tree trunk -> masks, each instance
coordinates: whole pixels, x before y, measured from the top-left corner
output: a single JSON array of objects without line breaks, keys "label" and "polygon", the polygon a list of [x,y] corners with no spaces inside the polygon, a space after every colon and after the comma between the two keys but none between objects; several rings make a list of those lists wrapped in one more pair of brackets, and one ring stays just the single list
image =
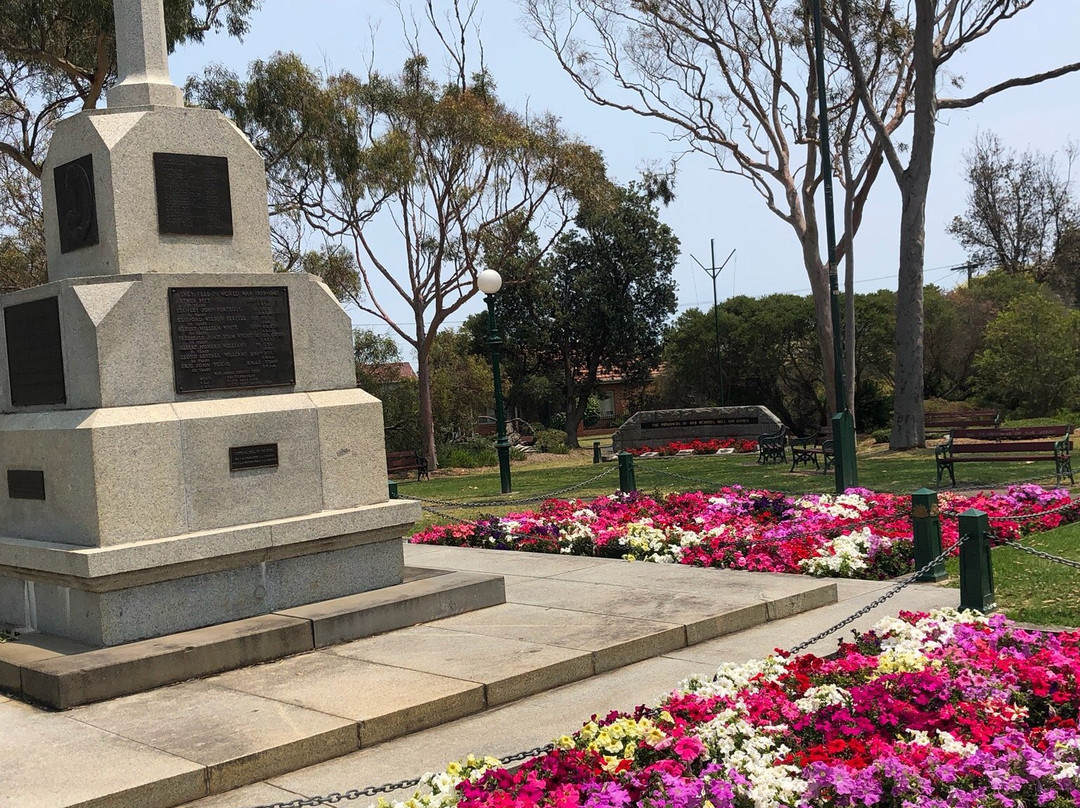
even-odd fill
[{"label": "tree trunk", "polygon": [[566,417],[565,431],[566,435],[565,441],[567,446],[571,448],[580,448],[577,432],[578,427],[583,417],[587,404],[587,397],[582,398],[576,391],[576,386],[573,393],[568,395],[565,413]]},{"label": "tree trunk", "polygon": [[430,470],[436,470],[438,466],[435,442],[434,425],[431,389],[431,375],[429,349],[426,340],[420,338],[417,344],[417,351],[418,367],[417,371],[420,419],[420,433],[423,444],[421,453],[427,458]]},{"label": "tree trunk", "polygon": [[934,35],[936,3],[932,0],[915,0],[916,18],[913,51],[915,73],[913,126],[910,162],[899,184],[902,198],[896,328],[896,367],[894,391],[894,411],[890,448],[896,450],[920,447],[925,444],[923,416],[924,376],[923,309],[923,279],[925,252],[925,215],[936,129],[936,77]]}]

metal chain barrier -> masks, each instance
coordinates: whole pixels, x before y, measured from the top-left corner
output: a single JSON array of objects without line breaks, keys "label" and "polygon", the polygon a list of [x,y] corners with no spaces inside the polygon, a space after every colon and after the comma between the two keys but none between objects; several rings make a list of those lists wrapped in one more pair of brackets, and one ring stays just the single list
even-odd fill
[{"label": "metal chain barrier", "polygon": [[[250,808],[312,808],[316,806],[332,805],[365,797],[372,797],[418,786],[424,779],[425,775],[404,780],[342,792],[332,792],[326,795],[256,806]],[[527,759],[550,751],[554,748],[552,744],[542,746],[498,758],[500,765]]]},{"label": "metal chain barrier", "polygon": [[1051,554],[1022,544],[1018,542],[1010,540],[1003,540],[996,536],[991,535],[992,539],[997,538],[999,543],[996,546],[1008,546],[1023,552],[1052,562],[1061,564],[1076,569],[1080,569],[1080,561],[1069,559]]},{"label": "metal chain barrier", "polygon": [[939,555],[908,577],[901,581],[885,593],[843,620],[838,623],[790,649],[788,653],[795,655],[855,621],[881,605],[911,584],[916,583],[919,577],[943,561],[966,541],[967,536],[963,536],[950,548],[942,551]]},{"label": "metal chain barrier", "polygon": [[443,513],[427,506],[421,505],[421,510],[439,517],[464,524],[468,524],[473,526],[477,526],[478,522],[449,514]]},{"label": "metal chain barrier", "polygon": [[596,481],[617,471],[617,467],[612,467],[580,483],[574,484],[552,492],[525,498],[509,500],[494,500],[471,502],[452,501],[433,499],[428,499],[421,497],[405,497],[422,502],[446,507],[457,508],[496,507],[502,506],[524,504],[539,502],[556,497],[560,495],[589,486]]},{"label": "metal chain barrier", "polygon": [[1001,488],[1040,482],[1051,479],[1057,481],[1057,477],[1053,474],[1043,474],[1039,476],[994,483],[987,483],[939,488],[934,489],[939,493],[957,493],[971,491],[978,491],[993,488]]}]

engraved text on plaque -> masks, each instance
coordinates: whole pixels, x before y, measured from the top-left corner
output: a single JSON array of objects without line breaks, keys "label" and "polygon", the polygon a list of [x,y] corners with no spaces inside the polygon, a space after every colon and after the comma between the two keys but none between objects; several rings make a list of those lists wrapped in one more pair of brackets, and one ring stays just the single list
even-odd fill
[{"label": "engraved text on plaque", "polygon": [[233,228],[228,162],[225,157],[186,154],[154,153],[153,157],[158,216],[159,232],[165,234],[190,235],[232,236]]},{"label": "engraved text on plaque", "polygon": [[169,289],[169,307],[176,392],[181,393],[293,385],[295,376],[287,287],[186,287]]}]

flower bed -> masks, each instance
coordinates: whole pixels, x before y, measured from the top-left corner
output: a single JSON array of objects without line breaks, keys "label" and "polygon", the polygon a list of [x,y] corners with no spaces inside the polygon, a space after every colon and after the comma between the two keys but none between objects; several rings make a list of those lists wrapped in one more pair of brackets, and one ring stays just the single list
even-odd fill
[{"label": "flower bed", "polygon": [[1022,630],[1005,618],[947,612],[900,613],[827,659],[808,655],[723,666],[712,679],[688,679],[657,706],[592,718],[575,734],[560,738],[551,752],[527,761],[515,772],[497,767],[497,761],[472,759],[425,779],[434,792],[397,805],[472,808],[623,808],[813,808],[867,806],[898,808],[1065,808],[1080,805],[1080,732],[1077,728],[1080,669],[1080,632],[1052,634]]},{"label": "flower bed", "polygon": [[[416,533],[411,542],[610,557],[711,567],[874,579],[891,578],[912,570],[913,554],[909,509],[911,497],[852,489],[842,495],[814,495],[792,496],[735,486],[708,495],[699,492],[672,494],[658,501],[638,493],[612,495],[589,501],[547,500],[537,511],[482,518],[474,524],[439,525]],[[1006,493],[963,495],[945,492],[938,495],[942,510],[961,511],[974,507],[989,513],[996,532],[1006,539],[1055,527],[1077,514],[1072,510],[1017,522],[1006,517],[1041,513],[1072,502],[1065,489],[1047,490],[1031,484],[1011,487]],[[943,544],[947,549],[957,541],[957,521],[942,519]]]},{"label": "flower bed", "polygon": [[706,440],[695,440],[687,442],[676,441],[656,447],[643,446],[636,448],[629,448],[624,451],[636,456],[654,452],[662,456],[672,456],[677,454],[681,451],[691,450],[695,455],[704,455],[715,454],[721,450],[731,450],[735,453],[751,453],[757,451],[757,441],[752,439],[718,438]]}]

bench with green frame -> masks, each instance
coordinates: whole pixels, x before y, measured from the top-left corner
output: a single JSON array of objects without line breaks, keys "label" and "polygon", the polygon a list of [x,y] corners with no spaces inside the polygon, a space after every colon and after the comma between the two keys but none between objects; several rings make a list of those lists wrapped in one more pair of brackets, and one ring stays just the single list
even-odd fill
[{"label": "bench with green frame", "polygon": [[799,464],[807,466],[812,462],[816,469],[820,469],[824,464],[824,471],[828,472],[834,463],[834,447],[831,426],[820,426],[815,434],[801,437],[791,436],[789,441],[792,457],[792,465],[790,471],[794,472]]},{"label": "bench with green frame", "polygon": [[786,462],[786,452],[788,429],[786,425],[781,425],[780,429],[774,433],[760,434],[757,439],[759,453],[758,464],[765,464],[772,462]]},{"label": "bench with green frame", "polygon": [[1072,485],[1074,481],[1071,465],[1072,425],[1051,425],[1047,426],[980,428],[957,428],[950,431],[945,443],[935,448],[937,486],[940,487],[943,473],[948,472],[952,485],[956,485],[954,469],[956,463],[1001,462],[1053,462],[1058,485],[1066,475]]}]

